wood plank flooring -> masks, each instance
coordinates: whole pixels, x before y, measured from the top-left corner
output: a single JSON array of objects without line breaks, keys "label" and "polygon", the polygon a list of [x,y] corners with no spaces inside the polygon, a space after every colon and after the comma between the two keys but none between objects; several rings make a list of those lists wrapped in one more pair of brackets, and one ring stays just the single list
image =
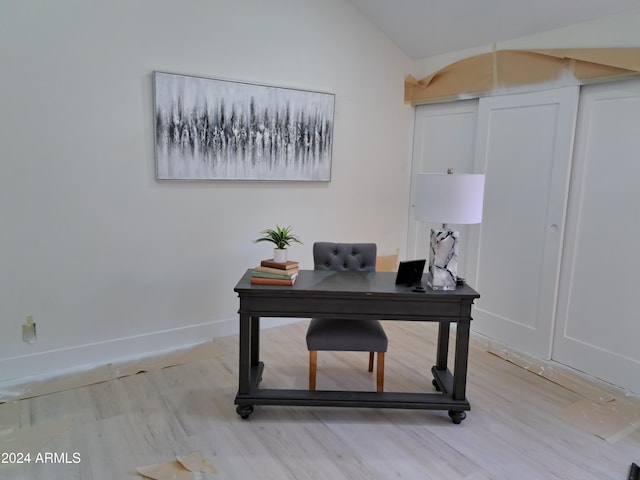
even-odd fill
[{"label": "wood plank flooring", "polygon": [[[578,394],[487,352],[488,344],[483,338],[472,335],[467,392],[472,408],[460,426],[452,424],[446,412],[406,410],[257,406],[249,420],[240,419],[233,403],[237,387],[238,336],[214,340],[226,352],[219,357],[0,405],[0,453],[21,448],[37,453],[67,453],[70,463],[0,464],[1,480],[63,480],[141,479],[135,468],[168,461],[197,450],[217,467],[218,474],[203,474],[200,478],[214,479],[335,480],[343,479],[584,480],[626,480],[631,462],[640,462],[640,434],[638,430],[611,444],[562,420],[561,410],[583,398]],[[404,322],[384,322],[390,342],[386,360],[385,391],[433,391],[429,370],[435,359],[436,325]],[[263,387],[306,388],[308,355],[304,339],[307,322],[263,330],[261,358],[266,362]],[[368,354],[351,352],[318,354],[318,389],[375,390],[375,374],[367,371]],[[594,381],[597,387],[612,388]],[[73,464],[73,453],[80,461]]]}]

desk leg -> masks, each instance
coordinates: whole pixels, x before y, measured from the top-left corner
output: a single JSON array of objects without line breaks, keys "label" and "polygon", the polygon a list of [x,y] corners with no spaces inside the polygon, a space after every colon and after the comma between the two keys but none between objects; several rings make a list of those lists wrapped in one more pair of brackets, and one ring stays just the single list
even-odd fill
[{"label": "desk leg", "polygon": [[443,321],[439,323],[438,341],[437,352],[437,359],[436,368],[439,370],[446,370],[447,368],[448,351],[450,330],[450,322]]},{"label": "desk leg", "polygon": [[[250,393],[251,387],[251,364],[252,360],[257,353],[252,352],[252,331],[253,329],[252,320],[247,314],[240,314],[239,335],[239,383],[238,394],[246,394]],[[253,405],[238,405],[236,411],[241,417],[245,419],[249,417],[253,410]]]},{"label": "desk leg", "polygon": [[[438,371],[443,372],[447,371],[447,364],[450,328],[450,322],[443,321],[439,323],[437,347],[437,355],[436,364],[434,368]],[[438,391],[443,391],[444,387],[437,381],[434,373],[434,379],[432,380],[432,384],[436,389]]]},{"label": "desk leg", "polygon": [[259,363],[260,351],[260,317],[251,317],[251,365],[256,367]]},{"label": "desk leg", "polygon": [[[456,343],[454,374],[452,398],[455,400],[465,400],[466,396],[466,387],[470,329],[470,317],[459,321],[457,324]],[[449,411],[449,415],[452,419],[453,423],[459,424],[466,416],[466,412]]]},{"label": "desk leg", "polygon": [[240,314],[239,335],[239,391],[237,392],[243,394],[250,393],[251,377],[251,365],[253,357],[251,333],[251,319],[248,315]]}]

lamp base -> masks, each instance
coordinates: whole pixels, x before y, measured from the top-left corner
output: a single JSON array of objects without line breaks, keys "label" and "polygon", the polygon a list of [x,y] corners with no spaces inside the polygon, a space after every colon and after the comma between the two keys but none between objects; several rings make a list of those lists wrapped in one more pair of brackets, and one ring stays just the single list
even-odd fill
[{"label": "lamp base", "polygon": [[457,282],[458,249],[459,237],[459,232],[444,228],[439,230],[431,229],[430,244],[429,267],[427,278],[427,284],[433,290],[455,290]]},{"label": "lamp base", "polygon": [[427,284],[432,290],[445,291],[455,290],[456,289],[456,285],[454,283],[454,285],[438,283],[437,279],[436,278],[435,282],[431,274],[429,273],[427,277]]}]

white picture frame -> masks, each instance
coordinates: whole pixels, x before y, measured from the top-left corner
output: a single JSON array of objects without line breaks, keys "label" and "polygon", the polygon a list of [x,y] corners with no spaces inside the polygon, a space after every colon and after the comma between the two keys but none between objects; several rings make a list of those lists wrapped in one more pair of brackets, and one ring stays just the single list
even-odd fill
[{"label": "white picture frame", "polygon": [[159,72],[153,72],[156,176],[156,180],[222,180],[245,181],[304,181],[327,182],[331,179],[334,110],[335,98],[334,94]]}]

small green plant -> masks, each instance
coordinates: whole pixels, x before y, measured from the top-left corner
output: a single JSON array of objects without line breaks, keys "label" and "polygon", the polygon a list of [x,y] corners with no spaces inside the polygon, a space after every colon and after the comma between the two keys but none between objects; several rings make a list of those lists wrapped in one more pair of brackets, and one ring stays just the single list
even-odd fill
[{"label": "small green plant", "polygon": [[279,249],[283,249],[291,245],[291,243],[302,243],[299,238],[291,233],[292,228],[291,226],[283,227],[276,225],[275,229],[267,229],[261,232],[262,237],[254,240],[254,243],[265,242],[271,242]]}]

